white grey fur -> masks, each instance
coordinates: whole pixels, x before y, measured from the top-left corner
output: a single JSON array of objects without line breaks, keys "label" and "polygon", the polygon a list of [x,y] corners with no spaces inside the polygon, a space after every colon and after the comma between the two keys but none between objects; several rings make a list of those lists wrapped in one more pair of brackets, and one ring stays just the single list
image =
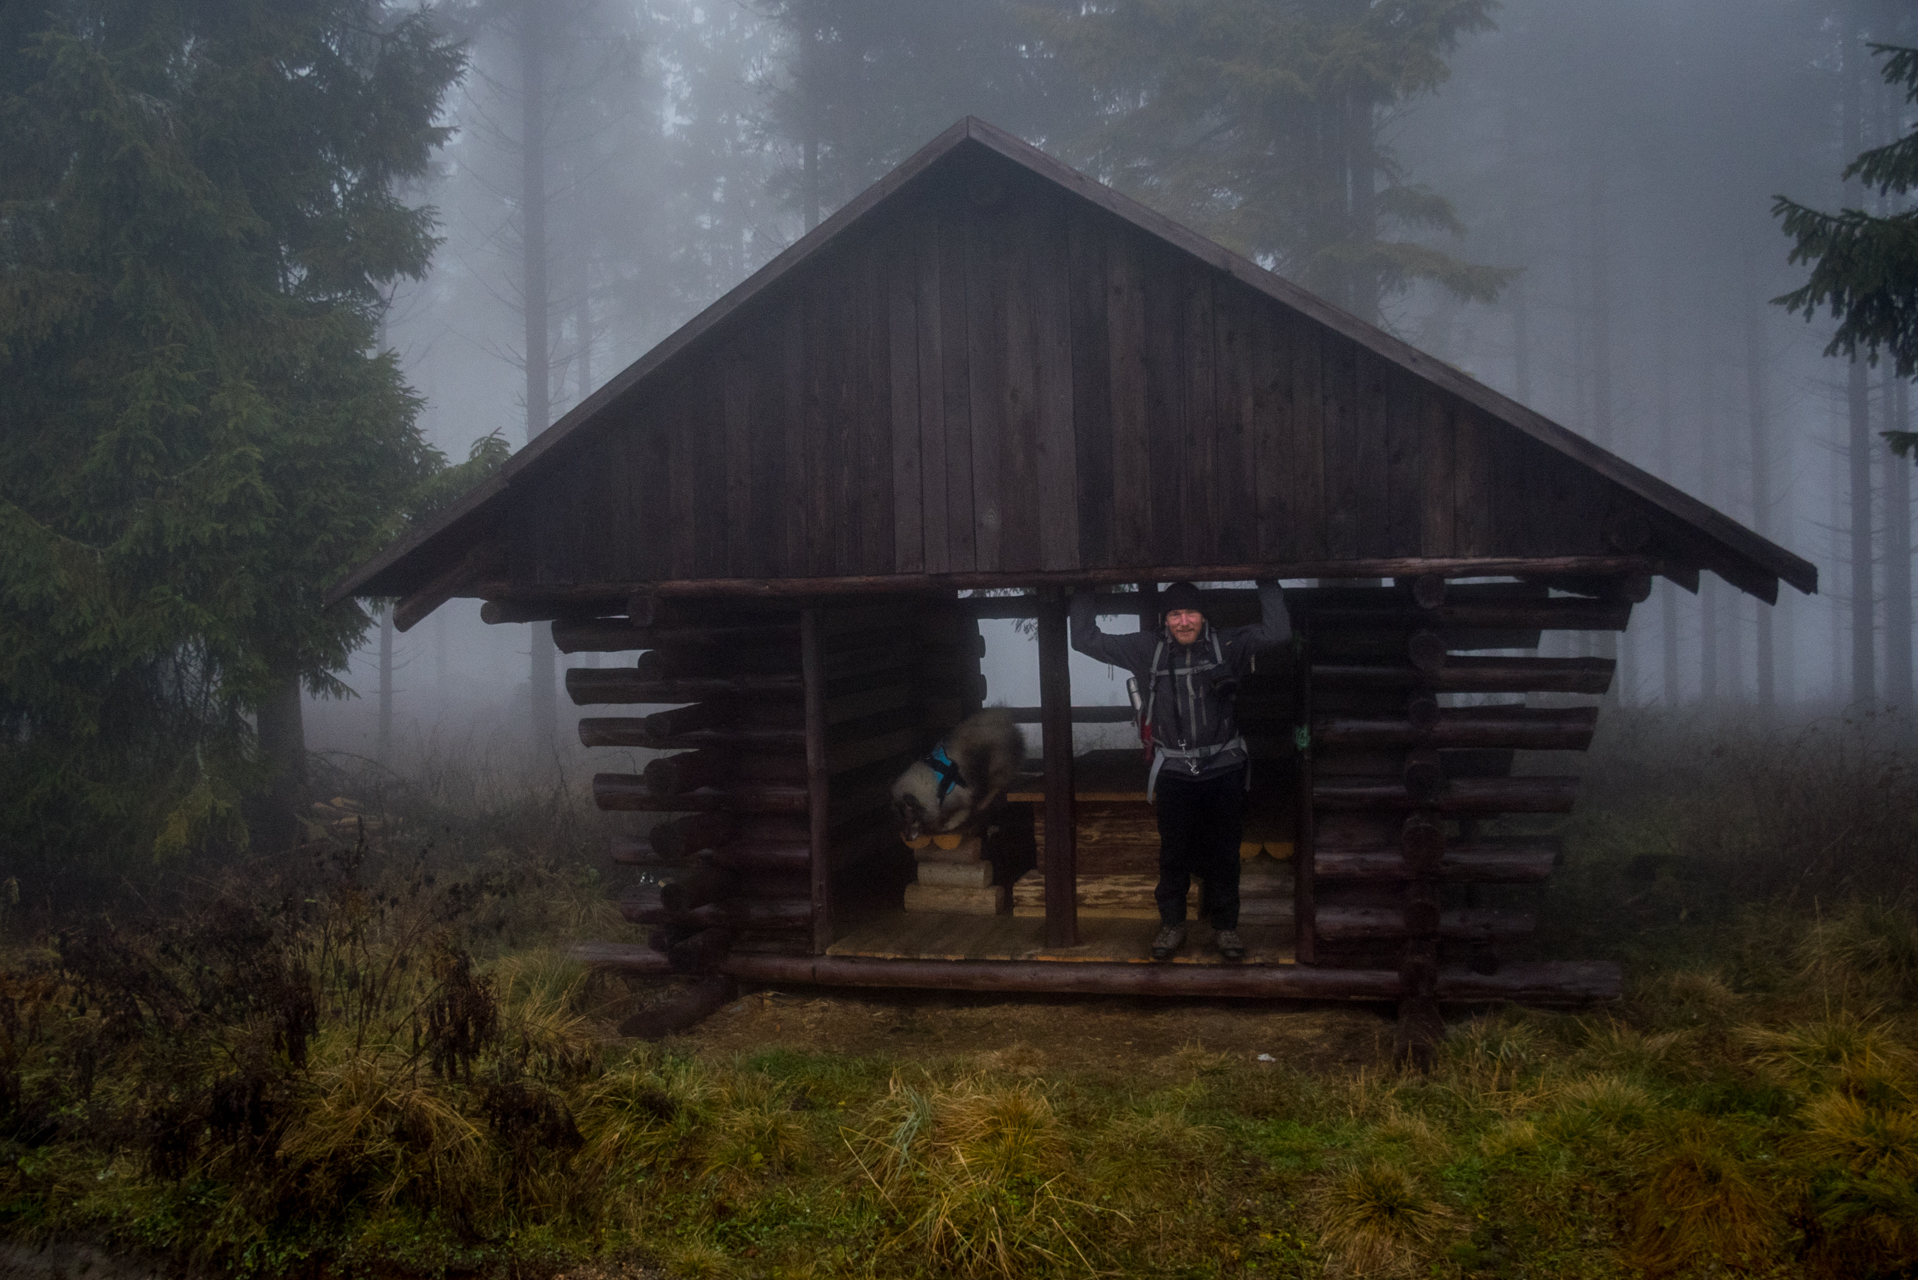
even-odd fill
[{"label": "white grey fur", "polygon": [[924,836],[965,831],[998,802],[1018,775],[1025,758],[1025,741],[1009,712],[999,707],[976,713],[950,731],[944,744],[947,755],[958,765],[960,779],[944,797],[939,796],[940,773],[923,760],[914,762],[893,784],[891,793],[902,836],[909,840]]}]

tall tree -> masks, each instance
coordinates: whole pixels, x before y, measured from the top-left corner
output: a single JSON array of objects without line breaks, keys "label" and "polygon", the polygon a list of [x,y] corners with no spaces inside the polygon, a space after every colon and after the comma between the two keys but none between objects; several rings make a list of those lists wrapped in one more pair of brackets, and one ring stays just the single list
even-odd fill
[{"label": "tall tree", "polygon": [[[1773,209],[1793,243],[1791,262],[1812,264],[1807,283],[1776,301],[1808,318],[1826,309],[1839,321],[1826,353],[1848,357],[1847,397],[1850,510],[1852,701],[1869,702],[1876,699],[1870,398],[1866,362],[1888,355],[1899,378],[1918,373],[1918,210],[1872,214],[1862,207],[1866,191],[1904,196],[1918,185],[1918,130],[1866,150],[1866,52],[1883,58],[1879,73],[1887,83],[1904,87],[1906,102],[1918,102],[1918,49],[1866,43],[1855,11],[1845,27],[1844,146],[1853,158],[1841,175],[1858,204],[1834,214],[1815,210],[1779,195]],[[1896,428],[1883,432],[1897,453],[1910,453],[1918,438]]]},{"label": "tall tree", "polygon": [[1010,0],[761,0],[760,8],[777,24],[784,42],[778,71],[764,80],[767,132],[787,147],[790,160],[775,177],[775,189],[808,229],[957,119],[976,113],[1007,129],[1035,138],[1065,122],[1067,107],[1049,88],[1052,63],[1033,54],[1025,7]]},{"label": "tall tree", "polygon": [[[523,375],[523,431],[528,444],[550,425],[564,399],[564,370],[584,356],[593,340],[592,288],[601,256],[619,242],[608,231],[612,203],[595,179],[637,164],[637,156],[605,155],[601,145],[634,117],[631,94],[639,79],[641,50],[635,10],[607,0],[482,0],[458,13],[476,48],[476,67],[462,119],[471,119],[473,138],[462,150],[470,176],[481,189],[490,248],[509,261],[509,284],[492,292],[510,300],[519,322],[518,361]],[[548,623],[530,626],[529,689],[533,736],[541,751],[557,743],[557,658]],[[575,328],[570,349],[563,342],[568,318]],[[569,300],[567,286],[583,291]]]},{"label": "tall tree", "polygon": [[391,357],[372,350],[382,285],[424,271],[434,243],[431,212],[402,203],[395,186],[422,171],[444,134],[434,121],[463,57],[417,14],[392,18],[373,0],[316,0],[299,6],[186,0],[166,5],[67,0],[0,11],[0,367],[8,390],[0,399],[0,815],[15,849],[103,850],[137,839],[175,850],[216,834],[238,840],[241,795],[272,775],[280,801],[266,834],[283,839],[303,758],[299,689],[328,693],[369,623],[358,607],[318,608],[321,587],[391,535],[403,495],[436,465]]},{"label": "tall tree", "polygon": [[1049,41],[1093,84],[1101,109],[1098,125],[1085,137],[1085,160],[1104,176],[1366,319],[1378,320],[1381,301],[1424,279],[1469,299],[1491,299],[1510,273],[1458,260],[1413,237],[1431,233],[1460,234],[1464,230],[1450,202],[1415,182],[1383,136],[1386,113],[1439,86],[1449,74],[1445,58],[1461,35],[1490,27],[1491,0],[1137,0],[1066,8],[1044,24]]}]

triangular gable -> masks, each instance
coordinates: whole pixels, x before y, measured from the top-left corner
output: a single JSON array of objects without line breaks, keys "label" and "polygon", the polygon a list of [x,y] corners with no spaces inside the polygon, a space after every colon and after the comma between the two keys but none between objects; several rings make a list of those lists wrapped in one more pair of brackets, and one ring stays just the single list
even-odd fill
[{"label": "triangular gable", "polygon": [[961,121],[573,409],[472,494],[338,583],[327,596],[416,594],[436,579],[456,593],[590,595],[685,579],[752,588],[830,579],[1017,586],[1057,578],[1261,568],[1287,576],[1377,575],[1410,561],[1511,573],[1520,562],[1603,563],[1642,555],[1682,579],[1705,567],[1769,601],[1779,579],[1815,591],[1815,567],[1685,494],[1467,376],[978,120]]}]

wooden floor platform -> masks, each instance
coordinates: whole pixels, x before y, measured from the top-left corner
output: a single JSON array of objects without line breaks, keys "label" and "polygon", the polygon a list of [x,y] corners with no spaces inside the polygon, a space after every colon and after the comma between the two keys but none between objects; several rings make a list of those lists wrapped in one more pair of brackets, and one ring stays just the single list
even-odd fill
[{"label": "wooden floor platform", "polygon": [[[1159,927],[1155,920],[1080,919],[1078,946],[1051,950],[1044,945],[1044,919],[893,911],[859,923],[826,949],[829,957],[905,959],[1155,963],[1149,957],[1150,940]],[[1239,931],[1248,953],[1243,965],[1294,965],[1292,928],[1272,926],[1244,926]],[[1204,922],[1189,923],[1187,942],[1171,963],[1191,965],[1226,965],[1214,947],[1212,927]]]}]

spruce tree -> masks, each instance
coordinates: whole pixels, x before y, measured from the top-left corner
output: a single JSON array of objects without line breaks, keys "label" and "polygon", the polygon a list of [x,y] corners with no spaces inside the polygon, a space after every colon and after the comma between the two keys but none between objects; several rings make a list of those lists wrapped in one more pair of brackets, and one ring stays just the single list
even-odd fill
[{"label": "spruce tree", "polygon": [[414,426],[417,407],[390,354],[372,349],[384,286],[424,273],[434,244],[432,214],[397,197],[398,184],[423,172],[444,134],[433,122],[463,57],[418,14],[390,16],[376,0],[59,0],[5,9],[0,25],[0,550],[0,841],[14,867],[246,839],[244,798],[275,791],[280,840],[303,751],[298,729],[299,689],[329,694],[370,621],[356,605],[320,609],[323,587],[401,528],[405,504],[443,463]]},{"label": "spruce tree", "polygon": [[[1811,264],[1811,275],[1802,287],[1775,301],[1810,318],[1824,308],[1840,323],[1825,351],[1830,355],[1889,357],[1898,376],[1908,379],[1918,373],[1918,210],[1911,209],[1875,215],[1857,207],[1826,214],[1779,195],[1772,211],[1795,242],[1790,261]],[[1898,140],[1857,154],[1841,175],[1885,196],[1905,196],[1918,187],[1918,130],[1917,126]],[[1906,103],[1918,104],[1918,48],[1876,44],[1871,50],[1885,59],[1880,70],[1887,84],[1904,87]],[[1918,433],[1894,430],[1885,433],[1897,453],[1912,453]]]},{"label": "spruce tree", "polygon": [[1366,319],[1376,321],[1379,302],[1419,280],[1433,281],[1465,299],[1491,299],[1510,273],[1461,261],[1414,237],[1435,231],[1455,235],[1464,230],[1448,200],[1416,183],[1380,134],[1387,111],[1442,84],[1449,74],[1445,56],[1461,35],[1489,27],[1490,0],[1120,0],[1103,6],[1065,5],[1042,24],[1049,44],[1086,78],[1101,102],[1102,122],[1082,140],[1083,161],[1101,176]]}]

